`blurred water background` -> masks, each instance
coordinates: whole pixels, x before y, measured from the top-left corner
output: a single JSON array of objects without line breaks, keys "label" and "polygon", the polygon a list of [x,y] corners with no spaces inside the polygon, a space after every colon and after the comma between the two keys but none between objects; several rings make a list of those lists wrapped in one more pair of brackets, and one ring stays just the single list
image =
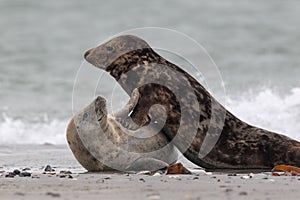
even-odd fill
[{"label": "blurred water background", "polygon": [[[224,81],[228,100],[222,102],[231,111],[242,119],[252,124],[285,134],[296,139],[300,139],[300,29],[300,3],[295,0],[240,1],[236,0],[221,1],[215,0],[204,1],[184,0],[148,1],[132,0],[128,1],[78,0],[54,0],[50,1],[30,0],[0,0],[0,144],[41,144],[45,143],[60,144],[66,144],[65,131],[68,121],[72,115],[72,96],[73,84],[78,70],[83,61],[83,53],[88,49],[100,43],[113,35],[125,30],[140,27],[155,26],[168,28],[180,31],[192,37],[204,46],[217,65]],[[115,104],[120,105],[127,100],[121,99],[114,99]],[[108,81],[101,86],[105,88],[113,85],[112,81]],[[188,53],[193,54],[191,49],[184,47]]]}]

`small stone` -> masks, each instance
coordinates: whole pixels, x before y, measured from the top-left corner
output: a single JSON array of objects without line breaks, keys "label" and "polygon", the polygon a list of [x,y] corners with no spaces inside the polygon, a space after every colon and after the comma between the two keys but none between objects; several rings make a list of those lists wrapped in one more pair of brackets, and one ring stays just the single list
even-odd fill
[{"label": "small stone", "polygon": [[228,174],[228,176],[237,176],[237,174],[235,173],[231,173],[233,174]]},{"label": "small stone", "polygon": [[254,176],[253,172],[252,174],[251,172],[248,176],[250,177],[248,178],[253,178]]},{"label": "small stone", "polygon": [[193,180],[196,180],[200,178],[196,176],[197,177],[193,177]]},{"label": "small stone", "polygon": [[151,175],[151,171],[141,171],[136,174],[138,175]]},{"label": "small stone", "polygon": [[22,177],[31,177],[31,173],[27,172],[21,172],[19,176]]},{"label": "small stone", "polygon": [[180,163],[175,163],[177,164],[172,165],[167,168],[167,173],[165,174],[191,174],[191,172]]},{"label": "small stone", "polygon": [[251,177],[247,175],[245,176],[241,176],[241,179],[249,179]]},{"label": "small stone", "polygon": [[57,173],[55,172],[43,172],[43,174],[51,175],[55,175]]},{"label": "small stone", "polygon": [[44,170],[46,172],[51,172],[56,171],[49,165],[47,165]]},{"label": "small stone", "polygon": [[159,200],[160,198],[161,197],[157,194],[152,194],[154,195],[148,195],[147,198],[149,200]]},{"label": "small stone", "polygon": [[12,172],[16,175],[19,175],[21,172],[17,169],[16,169]]},{"label": "small stone", "polygon": [[105,177],[102,179],[108,180],[112,178],[108,176],[106,177]]},{"label": "small stone", "polygon": [[26,171],[31,170],[30,168],[23,168],[22,171]]},{"label": "small stone", "polygon": [[159,171],[156,172],[152,175],[155,176],[161,176],[165,173],[163,172],[159,170]]},{"label": "small stone", "polygon": [[234,190],[229,188],[228,188],[224,191],[227,192],[232,192]]},{"label": "small stone", "polygon": [[69,175],[68,176],[69,179],[73,179],[73,176]]},{"label": "small stone", "polygon": [[56,176],[60,178],[66,178],[68,176],[64,174],[57,174]]},{"label": "small stone", "polygon": [[72,172],[70,171],[60,171],[60,174],[72,174]]},{"label": "small stone", "polygon": [[54,197],[60,197],[61,195],[59,193],[47,192],[46,195]]},{"label": "small stone", "polygon": [[140,177],[139,181],[146,182],[145,179],[141,178]]},{"label": "small stone", "polygon": [[32,176],[30,177],[38,179],[41,178],[36,174],[32,174]]},{"label": "small stone", "polygon": [[240,194],[238,195],[245,196],[249,194],[245,191],[243,191],[239,193]]},{"label": "small stone", "polygon": [[20,192],[16,192],[15,195],[21,196],[25,196],[25,193]]},{"label": "small stone", "polygon": [[9,173],[5,175],[5,177],[10,178],[14,178],[15,176],[15,174],[11,172],[9,172]]}]

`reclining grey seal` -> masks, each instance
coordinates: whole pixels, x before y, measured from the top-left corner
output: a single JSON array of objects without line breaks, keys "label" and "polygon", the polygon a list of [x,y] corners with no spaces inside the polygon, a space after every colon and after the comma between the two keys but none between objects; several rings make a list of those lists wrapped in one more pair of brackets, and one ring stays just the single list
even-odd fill
[{"label": "reclining grey seal", "polygon": [[177,152],[173,145],[169,144],[168,140],[161,132],[153,135],[146,134],[156,132],[156,128],[157,124],[153,124],[143,131],[143,137],[137,137],[140,136],[139,130],[133,131],[122,125],[118,120],[125,117],[122,115],[135,106],[139,97],[137,91],[134,91],[130,100],[124,108],[118,112],[110,115],[107,114],[106,100],[102,97],[98,97],[90,104],[72,118],[68,126],[66,135],[68,143],[75,157],[83,167],[90,171],[109,171],[113,170],[124,171],[140,171],[144,170],[155,171],[166,167],[176,162],[178,157]]},{"label": "reclining grey seal", "polygon": [[[148,109],[155,104],[160,104],[164,109],[167,115],[166,123],[162,131],[168,138],[189,160],[198,165],[211,170],[220,169],[257,169],[268,170],[279,164],[284,164],[300,166],[300,143],[286,136],[253,126],[239,119],[227,110],[199,83],[194,78],[179,67],[168,61],[155,52],[143,39],[130,35],[124,35],[116,37],[101,45],[86,52],[84,56],[87,61],[93,65],[110,73],[118,82],[125,91],[129,94],[137,87],[140,94],[139,101],[131,114],[131,118],[139,127],[143,127],[149,122]],[[208,151],[204,157],[200,155],[203,141],[209,136],[217,141],[213,148]],[[182,94],[179,99],[170,88],[179,87],[183,84],[190,85],[192,89],[188,90],[182,90]],[[187,117],[185,121],[181,120],[183,111],[192,115]],[[157,116],[161,111],[157,110]],[[193,132],[196,126],[196,133]]]}]

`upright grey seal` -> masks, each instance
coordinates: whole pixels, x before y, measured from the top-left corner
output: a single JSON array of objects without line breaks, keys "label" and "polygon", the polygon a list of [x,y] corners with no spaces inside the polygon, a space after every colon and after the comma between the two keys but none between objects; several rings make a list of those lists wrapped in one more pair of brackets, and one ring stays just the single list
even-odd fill
[{"label": "upright grey seal", "polygon": [[[214,99],[208,91],[190,75],[179,67],[168,61],[155,52],[144,40],[132,35],[123,35],[112,39],[107,42],[87,51],[84,56],[87,61],[95,66],[108,72],[114,77],[125,91],[129,94],[137,87],[141,96],[132,113],[131,117],[135,123],[142,127],[148,123],[149,117],[147,116],[148,110],[153,104],[160,104],[164,109],[167,115],[166,123],[163,129],[164,134],[168,137],[189,160],[196,164],[211,170],[218,169],[257,169],[268,170],[279,164],[286,164],[300,166],[300,143],[288,137],[253,126],[237,118]],[[213,149],[204,157],[199,156],[201,146],[206,136],[214,137],[214,133],[221,133]],[[192,90],[182,90],[182,95],[179,99],[170,88],[175,87],[180,87],[183,83],[191,86]],[[182,115],[182,106],[185,106],[184,110],[191,115],[184,120],[181,119]],[[196,134],[189,132],[196,127]],[[181,127],[184,127],[180,134],[178,133]],[[190,143],[187,149],[184,147]],[[193,96],[196,95],[196,102]],[[163,79],[164,85],[161,84]],[[157,84],[152,80],[156,80]]]},{"label": "upright grey seal", "polygon": [[156,128],[153,124],[147,127],[148,129],[143,131],[144,137],[137,137],[140,135],[139,131],[132,131],[122,125],[118,120],[120,118],[124,118],[123,114],[134,106],[139,98],[138,93],[134,91],[128,104],[123,109],[116,113],[109,115],[107,114],[106,101],[103,97],[98,97],[90,104],[72,118],[67,129],[67,140],[74,155],[81,165],[89,171],[109,171],[113,170],[124,171],[135,171],[148,170],[153,171],[164,168],[177,161],[177,151],[174,146],[170,145],[166,137],[161,133],[153,135],[147,135],[147,133],[154,132]]}]

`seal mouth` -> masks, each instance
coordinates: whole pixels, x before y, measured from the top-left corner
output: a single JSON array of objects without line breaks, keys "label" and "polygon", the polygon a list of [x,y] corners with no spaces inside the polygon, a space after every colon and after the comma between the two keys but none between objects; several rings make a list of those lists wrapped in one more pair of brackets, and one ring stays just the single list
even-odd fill
[{"label": "seal mouth", "polygon": [[84,53],[84,57],[87,61],[87,58],[94,49],[94,48],[88,50]]}]

